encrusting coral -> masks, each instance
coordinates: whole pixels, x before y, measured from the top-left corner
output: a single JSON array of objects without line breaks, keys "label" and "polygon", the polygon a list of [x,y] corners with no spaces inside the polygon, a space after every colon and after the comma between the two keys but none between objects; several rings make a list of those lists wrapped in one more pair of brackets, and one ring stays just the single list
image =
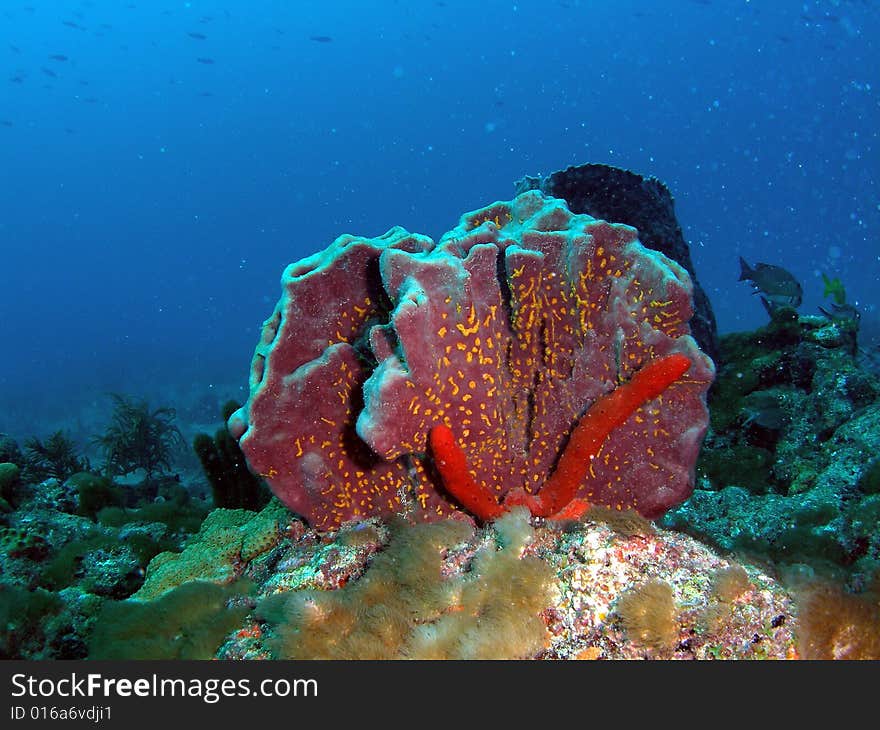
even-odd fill
[{"label": "encrusting coral", "polygon": [[[344,235],[323,252],[288,267],[282,280],[284,295],[264,328],[252,363],[249,401],[227,421],[252,467],[286,505],[320,529],[331,529],[352,518],[406,514],[418,520],[440,520],[463,507],[477,517],[494,518],[506,495],[543,516],[588,503],[635,509],[652,519],[686,498],[693,488],[693,465],[709,418],[704,398],[715,368],[689,335],[692,285],[683,267],[638,243],[636,229],[570,213],[563,202],[533,191],[465,215],[438,243],[396,227],[376,240]],[[428,440],[432,432],[439,457],[457,459],[456,477],[430,460]]]},{"label": "encrusting coral", "polygon": [[259,513],[243,509],[216,509],[209,513],[198,533],[188,540],[183,552],[164,552],[155,556],[148,567],[144,584],[131,598],[148,602],[184,584],[193,581],[207,581],[219,584],[227,584],[239,577],[241,569],[255,557],[277,544],[281,538],[280,524],[287,518],[287,511],[276,501],[272,501]]},{"label": "encrusting coral", "polygon": [[132,600],[106,602],[96,619],[95,628],[89,643],[89,658],[111,660],[134,659],[211,659],[226,634],[241,623],[248,610],[245,605],[229,605],[230,599],[246,591],[246,587],[195,581],[178,587],[153,601],[147,602]]}]

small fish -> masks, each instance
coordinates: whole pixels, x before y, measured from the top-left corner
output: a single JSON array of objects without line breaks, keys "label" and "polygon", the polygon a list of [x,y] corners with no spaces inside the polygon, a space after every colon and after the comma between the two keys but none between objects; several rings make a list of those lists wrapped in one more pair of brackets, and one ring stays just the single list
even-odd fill
[{"label": "small fish", "polygon": [[61,22],[63,25],[76,29],[82,29],[82,26],[81,26],[77,23],[73,21],[67,20],[65,20]]},{"label": "small fish", "polygon": [[753,268],[740,256],[741,272],[738,281],[751,281],[754,293],[760,294],[770,307],[788,306],[796,308],[801,305],[803,292],[801,285],[790,272],[781,267],[763,263],[759,263]]},{"label": "small fish", "polygon": [[826,274],[822,273],[823,287],[823,296],[826,298],[831,296],[837,305],[844,305],[846,302],[846,295],[844,286],[839,277],[829,278]]},{"label": "small fish", "polygon": [[747,411],[747,419],[742,423],[743,429],[749,425],[754,424],[762,428],[772,431],[781,431],[790,419],[787,414],[779,405],[766,408],[752,411]]},{"label": "small fish", "polygon": [[774,431],[781,431],[790,421],[790,417],[784,406],[784,399],[770,391],[757,391],[749,396],[748,401],[742,409],[742,413],[746,416],[742,424],[743,428],[753,424],[767,430]]},{"label": "small fish", "polygon": [[57,74],[53,71],[52,70],[45,67],[41,67],[41,71],[46,75],[55,78],[57,78]]},{"label": "small fish", "polygon": [[13,122],[9,120],[3,119],[1,120],[0,121],[0,125],[4,126],[5,127],[11,127],[13,126]]},{"label": "small fish", "polygon": [[195,39],[200,40],[204,40],[208,37],[204,34],[196,32],[188,32],[187,35],[192,38]]},{"label": "small fish", "polygon": [[314,35],[309,38],[312,42],[325,43],[329,43],[333,41],[333,38],[329,36],[319,35]]},{"label": "small fish", "polygon": [[53,54],[48,57],[49,59],[61,62],[65,62],[69,59],[66,55],[60,54]]},{"label": "small fish", "polygon": [[861,318],[861,314],[855,306],[847,303],[840,305],[835,302],[831,302],[830,307],[830,311],[821,306],[818,307],[819,311],[830,320],[835,321],[852,321],[859,322]]},{"label": "small fish", "polygon": [[214,64],[215,62],[213,59],[205,57],[198,57],[200,58],[196,58],[197,62],[208,65]]}]

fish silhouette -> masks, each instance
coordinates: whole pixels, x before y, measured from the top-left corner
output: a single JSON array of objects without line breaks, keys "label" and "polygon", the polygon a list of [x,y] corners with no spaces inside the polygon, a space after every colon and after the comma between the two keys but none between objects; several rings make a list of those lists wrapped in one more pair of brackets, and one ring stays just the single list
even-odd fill
[{"label": "fish silhouette", "polygon": [[751,281],[753,288],[753,293],[759,294],[771,307],[786,306],[797,308],[801,304],[803,292],[801,285],[790,272],[781,267],[764,263],[757,263],[753,269],[744,259],[740,257],[741,272],[738,281]]}]

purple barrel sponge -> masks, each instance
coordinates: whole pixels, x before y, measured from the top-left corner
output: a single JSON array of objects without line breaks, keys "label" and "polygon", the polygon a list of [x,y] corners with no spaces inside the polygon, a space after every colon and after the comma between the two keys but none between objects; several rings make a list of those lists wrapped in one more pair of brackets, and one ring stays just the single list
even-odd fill
[{"label": "purple barrel sponge", "polygon": [[249,400],[228,421],[229,432],[239,441],[251,469],[265,478],[273,492],[292,510],[307,518],[317,528],[332,527],[354,515],[389,514],[399,510],[399,485],[408,478],[404,462],[383,462],[356,436],[354,425],[362,403],[362,384],[371,372],[366,338],[375,324],[386,321],[389,303],[379,280],[379,256],[385,249],[425,250],[434,244],[430,239],[396,228],[374,240],[342,235],[328,249],[288,266],[282,277],[283,295],[271,317],[265,321],[251,366]]},{"label": "purple barrel sponge", "polygon": [[417,519],[440,519],[459,509],[444,489],[425,446],[430,429],[440,423],[452,428],[476,480],[500,499],[511,490],[534,494],[553,471],[575,425],[595,401],[629,379],[646,364],[676,352],[691,360],[689,371],[612,432],[591,464],[577,496],[592,503],[634,508],[653,518],[685,499],[693,489],[693,465],[708,422],[705,395],[714,375],[713,365],[691,338],[692,292],[689,276],[678,264],[638,243],[636,229],[570,213],[564,202],[533,191],[469,214],[437,243],[397,228],[377,239],[342,237],[326,250],[286,269],[281,300],[266,325],[252,365],[250,399],[228,422],[250,463],[285,503],[321,530],[364,516],[406,513]]}]

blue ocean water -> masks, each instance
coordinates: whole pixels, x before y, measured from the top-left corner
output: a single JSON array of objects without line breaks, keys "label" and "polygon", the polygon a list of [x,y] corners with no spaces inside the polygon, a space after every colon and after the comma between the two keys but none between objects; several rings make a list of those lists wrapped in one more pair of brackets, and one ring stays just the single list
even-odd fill
[{"label": "blue ocean water", "polygon": [[396,224],[437,237],[456,223],[461,213],[513,196],[515,179],[585,162],[606,162],[662,178],[676,197],[677,213],[722,332],[756,327],[768,317],[739,275],[738,256],[787,267],[804,285],[802,312],[816,312],[823,299],[821,273],[839,277],[861,312],[864,338],[878,337],[877,283],[880,279],[878,165],[880,12],[872,0],[593,0],[464,0],[380,2],[211,1],[5,0],[0,5],[0,246],[4,274],[0,286],[0,430],[19,438],[69,427],[78,437],[95,431],[112,390],[179,406],[205,396],[245,398],[249,363],[262,321],[273,309],[284,265],[323,248],[342,233],[376,236]]}]

